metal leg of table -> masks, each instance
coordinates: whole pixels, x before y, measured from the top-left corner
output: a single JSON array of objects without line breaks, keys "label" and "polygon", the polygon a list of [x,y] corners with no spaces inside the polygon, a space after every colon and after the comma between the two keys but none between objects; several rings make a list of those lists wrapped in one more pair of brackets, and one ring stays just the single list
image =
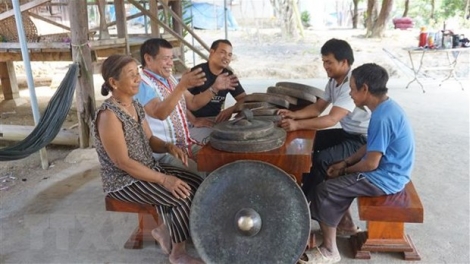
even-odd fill
[{"label": "metal leg of table", "polygon": [[406,87],[407,90],[409,86],[409,85],[415,81],[420,85],[423,92],[424,94],[425,92],[425,90],[423,84],[419,81],[418,76],[422,67],[423,63],[423,60],[425,52],[424,50],[421,55],[419,67],[416,69],[412,56],[412,52],[408,52],[410,59],[410,61],[412,66],[412,70],[414,74],[414,79],[409,82]]},{"label": "metal leg of table", "polygon": [[441,86],[442,85],[444,81],[449,80],[451,77],[458,82],[463,92],[464,88],[463,85],[457,77],[455,73],[455,68],[457,64],[458,58],[460,54],[460,53],[458,50],[457,52],[453,52],[453,56],[454,56],[453,60],[450,58],[449,53],[446,53],[449,64],[451,67],[451,68],[447,77],[440,82],[439,86]]}]

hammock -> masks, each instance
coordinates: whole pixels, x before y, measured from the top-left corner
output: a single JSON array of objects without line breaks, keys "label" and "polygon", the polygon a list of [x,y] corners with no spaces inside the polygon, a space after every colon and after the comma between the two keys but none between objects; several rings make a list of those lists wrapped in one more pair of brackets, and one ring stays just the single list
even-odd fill
[{"label": "hammock", "polygon": [[56,137],[59,132],[71,106],[76,84],[78,72],[78,63],[74,63],[70,67],[64,78],[60,84],[57,90],[49,102],[42,117],[32,132],[23,140],[3,149],[0,149],[0,161],[8,161],[22,159],[38,151],[47,145]]}]

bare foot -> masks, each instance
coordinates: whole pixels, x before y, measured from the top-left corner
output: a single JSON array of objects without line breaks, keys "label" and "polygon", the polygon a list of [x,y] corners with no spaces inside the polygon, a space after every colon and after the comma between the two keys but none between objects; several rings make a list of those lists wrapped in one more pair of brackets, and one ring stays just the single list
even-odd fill
[{"label": "bare foot", "polygon": [[158,227],[152,230],[151,233],[153,237],[159,244],[163,253],[167,255],[171,253],[171,239],[169,235],[169,232],[167,228],[164,224],[163,224]]},{"label": "bare foot", "polygon": [[169,259],[171,264],[204,264],[204,263],[201,259],[193,257],[185,253],[182,253],[184,254],[174,255],[170,255],[170,257]]}]

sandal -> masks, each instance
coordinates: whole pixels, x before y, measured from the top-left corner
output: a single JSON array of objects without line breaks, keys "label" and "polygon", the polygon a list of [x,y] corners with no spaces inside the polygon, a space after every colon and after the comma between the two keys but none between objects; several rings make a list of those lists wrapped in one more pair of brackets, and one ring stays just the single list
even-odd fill
[{"label": "sandal", "polygon": [[336,231],[336,236],[339,237],[349,237],[353,235],[357,235],[360,231],[361,232],[363,231],[357,226],[355,231],[348,230],[337,228]]},{"label": "sandal", "polygon": [[336,263],[341,261],[341,257],[340,255],[334,256],[325,256],[318,247],[316,247],[311,250],[307,250],[298,261],[297,264],[329,264]]}]

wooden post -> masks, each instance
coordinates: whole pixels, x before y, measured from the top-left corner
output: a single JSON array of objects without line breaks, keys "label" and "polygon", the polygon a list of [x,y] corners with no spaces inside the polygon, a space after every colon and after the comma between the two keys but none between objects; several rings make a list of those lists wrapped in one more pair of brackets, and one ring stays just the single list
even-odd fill
[{"label": "wooden post", "polygon": [[5,62],[0,62],[0,77],[5,101],[6,100],[10,100],[14,99],[19,98],[19,90],[18,86],[13,62],[12,61],[9,61]]},{"label": "wooden post", "polygon": [[106,0],[98,0],[97,3],[99,11],[100,19],[99,35],[99,39],[109,39],[110,37],[107,25],[106,18],[106,11],[105,13],[106,7]]},{"label": "wooden post", "polygon": [[91,133],[91,124],[95,111],[95,104],[92,69],[91,52],[88,43],[88,20],[86,0],[76,0],[72,1],[69,1],[68,8],[70,11],[71,39],[72,51],[72,59],[80,64],[80,69],[77,87],[76,90],[76,103],[78,118],[80,142],[80,148],[87,148],[92,146]]},{"label": "wooden post", "polygon": [[[182,15],[182,5],[181,1],[170,1],[169,4],[170,7],[173,11],[177,17],[173,16],[172,14],[172,19],[173,29],[176,33],[183,37],[183,27],[182,23],[184,23]],[[185,46],[181,45],[177,48],[179,49],[178,54],[179,59],[183,62],[185,61],[184,54],[184,47]]]},{"label": "wooden post", "polygon": [[182,15],[182,6],[181,1],[170,1],[168,4],[176,15],[181,19],[179,20],[172,16],[172,20],[173,26],[174,31],[181,35],[183,35],[183,28],[181,23],[179,22],[183,20]]},{"label": "wooden post", "polygon": [[130,50],[128,40],[127,27],[126,12],[124,4],[124,0],[115,0],[114,3],[115,6],[116,18],[117,34],[118,38],[125,38],[126,40],[126,54],[130,54]]},{"label": "wooden post", "polygon": [[[160,29],[158,23],[152,20],[150,20],[151,32],[151,36],[153,37],[160,38]],[[149,12],[158,18],[158,0],[150,0],[149,3]]]}]

